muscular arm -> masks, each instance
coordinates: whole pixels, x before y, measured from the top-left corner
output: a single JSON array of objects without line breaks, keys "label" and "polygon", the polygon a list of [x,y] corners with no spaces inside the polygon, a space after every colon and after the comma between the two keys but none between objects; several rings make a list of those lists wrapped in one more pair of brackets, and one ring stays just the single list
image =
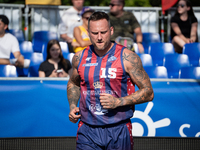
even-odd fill
[{"label": "muscular arm", "polygon": [[153,93],[153,89],[149,77],[145,71],[142,65],[142,63],[138,55],[133,52],[125,50],[123,54],[123,60],[125,67],[126,71],[129,75],[130,76],[132,81],[138,86],[139,90],[134,93],[133,94],[126,97],[122,98],[124,105],[129,105],[138,104],[146,102],[153,100],[154,95]]},{"label": "muscular arm", "polygon": [[68,82],[67,87],[67,94],[68,100],[70,107],[70,111],[76,107],[77,106],[80,95],[80,79],[77,69],[79,61],[81,56],[81,52],[77,52],[74,56],[72,60],[72,74]]},{"label": "muscular arm", "polygon": [[138,86],[139,90],[132,94],[125,97],[117,98],[113,97],[112,95],[103,93],[104,94],[100,94],[100,101],[104,109],[113,109],[117,107],[128,105],[131,105],[138,104],[150,101],[152,101],[154,96],[153,90],[149,77],[143,68],[142,63],[138,55],[131,51],[127,49],[125,49],[123,55],[123,61],[125,68],[126,71],[129,75],[132,81]]}]

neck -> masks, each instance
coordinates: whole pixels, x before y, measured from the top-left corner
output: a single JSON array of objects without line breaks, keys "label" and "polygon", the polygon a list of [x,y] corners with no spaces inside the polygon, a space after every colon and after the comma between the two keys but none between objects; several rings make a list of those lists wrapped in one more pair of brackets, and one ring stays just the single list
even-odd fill
[{"label": "neck", "polygon": [[5,32],[0,32],[0,37],[3,37],[5,34]]},{"label": "neck", "polygon": [[55,62],[58,63],[60,60],[60,58],[51,58],[49,59],[51,62]]},{"label": "neck", "polygon": [[180,15],[181,20],[187,20],[188,16],[187,12],[184,13]]},{"label": "neck", "polygon": [[82,8],[78,8],[74,7],[75,10],[79,12],[82,11]]},{"label": "neck", "polygon": [[124,14],[124,11],[122,10],[120,11],[119,12],[115,17],[119,18],[120,17]]},{"label": "neck", "polygon": [[87,25],[83,23],[82,25],[87,31],[88,27]]},{"label": "neck", "polygon": [[96,48],[94,49],[98,56],[101,57],[105,55],[112,47],[114,44],[111,42],[110,42],[107,47],[103,50],[97,50]]}]

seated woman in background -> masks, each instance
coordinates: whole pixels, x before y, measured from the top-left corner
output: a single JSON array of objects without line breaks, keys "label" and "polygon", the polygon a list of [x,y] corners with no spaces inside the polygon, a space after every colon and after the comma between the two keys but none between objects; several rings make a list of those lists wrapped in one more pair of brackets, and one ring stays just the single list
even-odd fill
[{"label": "seated woman in background", "polygon": [[182,53],[182,49],[185,44],[188,43],[198,42],[198,38],[197,29],[198,24],[197,19],[194,14],[191,2],[188,0],[179,0],[177,7],[176,13],[175,14],[171,19],[171,36],[172,42],[177,53]]},{"label": "seated woman in background", "polygon": [[75,27],[74,30],[74,38],[72,42],[72,46],[74,47],[74,51],[75,53],[84,49],[89,45],[91,45],[90,38],[89,39],[87,28],[88,30],[88,20],[91,15],[94,11],[93,9],[92,11],[92,9],[88,7],[84,7],[81,14],[82,16],[83,24],[80,26]]},{"label": "seated woman in background", "polygon": [[39,71],[39,77],[68,77],[70,75],[71,69],[71,64],[69,60],[65,59],[64,58],[62,54],[61,47],[59,43],[59,41],[55,40],[51,40],[48,42],[47,49],[47,59],[43,62],[40,64]]}]

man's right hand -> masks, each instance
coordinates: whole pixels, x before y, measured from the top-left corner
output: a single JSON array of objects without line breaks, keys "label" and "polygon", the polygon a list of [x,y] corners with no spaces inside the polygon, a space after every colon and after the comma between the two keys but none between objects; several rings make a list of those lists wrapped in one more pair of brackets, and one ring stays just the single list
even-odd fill
[{"label": "man's right hand", "polygon": [[76,107],[72,109],[69,114],[69,120],[74,123],[75,123],[80,119],[81,115],[79,113],[79,109],[80,108]]}]

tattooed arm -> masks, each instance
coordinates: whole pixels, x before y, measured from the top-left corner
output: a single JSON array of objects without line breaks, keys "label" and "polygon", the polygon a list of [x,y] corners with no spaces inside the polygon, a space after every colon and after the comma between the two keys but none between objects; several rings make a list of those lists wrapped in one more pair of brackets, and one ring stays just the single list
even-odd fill
[{"label": "tattooed arm", "polygon": [[77,106],[80,95],[80,77],[77,70],[78,65],[80,60],[81,54],[83,52],[79,52],[75,54],[72,60],[72,75],[71,75],[67,85],[67,95],[70,108],[69,119],[71,122],[76,123],[80,117],[80,115],[77,115],[75,114],[79,112],[79,108]]},{"label": "tattooed arm", "polygon": [[152,101],[154,96],[153,90],[149,77],[145,71],[142,65],[142,63],[138,55],[131,51],[127,49],[125,49],[123,53],[123,61],[125,68],[126,71],[129,75],[132,81],[138,86],[139,90],[132,94],[128,96],[119,98],[116,98],[109,94],[104,94],[106,93],[101,94],[100,99],[101,105],[106,109],[113,109],[120,106],[131,105],[138,104],[150,101]]}]

